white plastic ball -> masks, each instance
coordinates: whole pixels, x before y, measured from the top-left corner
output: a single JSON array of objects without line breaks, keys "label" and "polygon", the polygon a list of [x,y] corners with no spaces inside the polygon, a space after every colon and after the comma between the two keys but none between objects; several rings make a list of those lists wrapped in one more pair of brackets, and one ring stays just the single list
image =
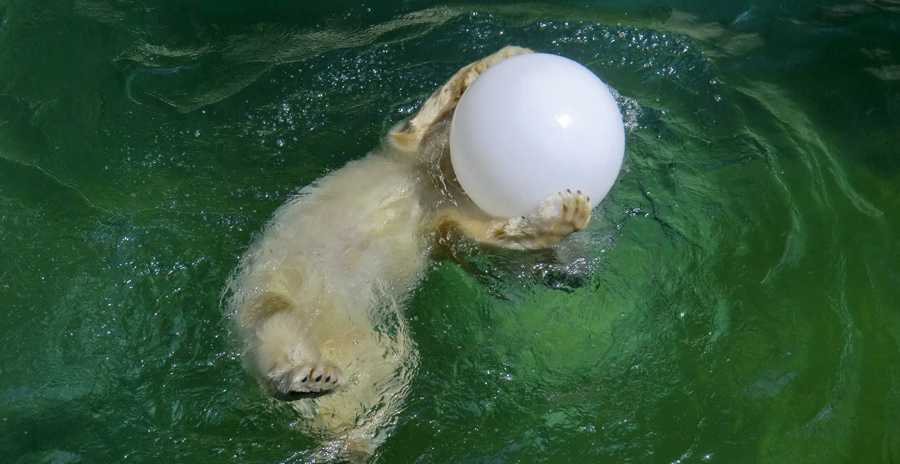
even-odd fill
[{"label": "white plastic ball", "polygon": [[615,98],[605,84],[592,72],[575,61],[556,55],[536,53],[513,56],[492,66],[479,76],[463,94],[451,122],[450,141],[451,160],[457,179],[470,198],[486,213],[500,217],[524,216],[537,212],[542,201],[559,192],[580,190],[591,199],[592,208],[609,192],[621,168],[624,156],[625,137],[623,120]]}]

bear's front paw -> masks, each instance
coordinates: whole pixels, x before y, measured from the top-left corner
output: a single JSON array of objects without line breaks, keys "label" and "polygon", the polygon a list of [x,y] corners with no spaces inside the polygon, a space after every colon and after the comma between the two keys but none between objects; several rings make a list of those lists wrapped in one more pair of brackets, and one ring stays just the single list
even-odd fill
[{"label": "bear's front paw", "polygon": [[585,229],[590,219],[591,207],[589,198],[579,191],[575,192],[568,190],[553,195],[542,202],[537,213],[526,217],[511,218],[505,221],[494,221],[487,234],[494,242],[510,248],[523,249],[531,249],[542,248],[554,245],[573,232]]},{"label": "bear's front paw", "polygon": [[590,199],[579,190],[574,193],[570,190],[553,195],[542,203],[540,209],[540,215],[549,235],[563,237],[575,231],[584,230],[589,222],[591,210]]},{"label": "bear's front paw", "polygon": [[278,400],[291,401],[307,398],[313,398],[332,393],[339,389],[344,379],[342,371],[331,363],[315,363],[295,367],[287,371],[269,376],[269,393]]}]

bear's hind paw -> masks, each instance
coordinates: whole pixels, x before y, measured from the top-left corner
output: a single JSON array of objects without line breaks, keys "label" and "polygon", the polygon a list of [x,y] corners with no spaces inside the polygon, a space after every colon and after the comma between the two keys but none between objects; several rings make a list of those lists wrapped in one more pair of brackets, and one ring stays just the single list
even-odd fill
[{"label": "bear's hind paw", "polygon": [[329,363],[315,363],[295,367],[285,372],[270,376],[269,385],[269,393],[277,399],[285,401],[292,401],[307,398],[314,398],[338,391],[343,382],[343,374],[340,369]]}]

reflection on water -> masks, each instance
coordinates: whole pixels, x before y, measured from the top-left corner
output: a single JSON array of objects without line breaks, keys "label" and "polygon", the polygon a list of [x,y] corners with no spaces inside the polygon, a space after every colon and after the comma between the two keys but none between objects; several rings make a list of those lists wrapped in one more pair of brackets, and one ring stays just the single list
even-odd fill
[{"label": "reflection on water", "polygon": [[126,86],[128,97],[141,104],[144,97],[169,105],[185,113],[220,101],[233,95],[254,82],[274,66],[298,63],[334,50],[369,46],[374,43],[390,44],[398,40],[411,40],[426,34],[460,13],[447,8],[434,8],[416,12],[364,28],[340,29],[316,27],[303,30],[281,26],[256,27],[246,32],[227,36],[190,47],[173,49],[153,43],[142,43],[121,57],[121,61],[127,68]]},{"label": "reflection on water", "polygon": [[625,12],[620,5],[592,9],[531,5],[408,9],[392,4],[319,6],[314,15],[271,2],[251,8],[231,3],[78,2],[64,5],[0,0],[0,289],[7,308],[1,327],[2,454],[15,462],[96,460],[185,461],[196,455],[223,461],[303,462],[314,455],[315,437],[303,436],[296,410],[268,399],[242,369],[221,310],[220,290],[256,232],[290,193],[375,147],[389,126],[405,118],[458,67],[510,43],[567,56],[587,65],[641,109],[627,138],[626,165],[615,188],[594,213],[591,227],[550,252],[494,252],[461,245],[461,263],[437,259],[405,311],[421,363],[394,431],[376,453],[375,462],[573,461],[892,462],[900,460],[900,373],[900,319],[893,309],[900,278],[897,268],[898,165],[894,156],[898,108],[896,6],[884,0],[833,5],[705,5],[685,13],[655,6]]}]

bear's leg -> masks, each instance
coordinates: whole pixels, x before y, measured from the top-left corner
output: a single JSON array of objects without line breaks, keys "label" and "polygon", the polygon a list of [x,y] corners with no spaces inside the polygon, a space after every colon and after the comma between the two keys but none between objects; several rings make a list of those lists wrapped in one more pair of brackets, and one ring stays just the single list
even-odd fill
[{"label": "bear's leg", "polygon": [[336,391],[342,386],[344,378],[341,369],[331,363],[321,359],[320,351],[310,333],[310,321],[302,321],[283,297],[267,295],[260,307],[269,309],[257,312],[257,318],[265,318],[255,333],[254,353],[256,358],[256,366],[267,383],[268,392],[277,399],[289,401],[320,396]]},{"label": "bear's leg", "polygon": [[464,212],[456,208],[448,208],[439,214],[433,227],[442,235],[458,232],[480,243],[499,246],[512,249],[533,249],[547,247],[555,244],[573,232],[586,229],[591,214],[590,199],[579,191],[575,192],[568,190],[553,195],[542,202],[538,212],[530,216],[504,219],[493,217],[473,208],[468,209]]},{"label": "bear's leg", "polygon": [[454,111],[461,96],[472,82],[489,67],[507,58],[520,54],[531,53],[528,49],[512,46],[508,46],[480,60],[465,66],[456,73],[423,104],[421,108],[413,118],[392,129],[389,138],[395,148],[402,151],[417,154],[432,127],[437,123],[449,116]]}]

